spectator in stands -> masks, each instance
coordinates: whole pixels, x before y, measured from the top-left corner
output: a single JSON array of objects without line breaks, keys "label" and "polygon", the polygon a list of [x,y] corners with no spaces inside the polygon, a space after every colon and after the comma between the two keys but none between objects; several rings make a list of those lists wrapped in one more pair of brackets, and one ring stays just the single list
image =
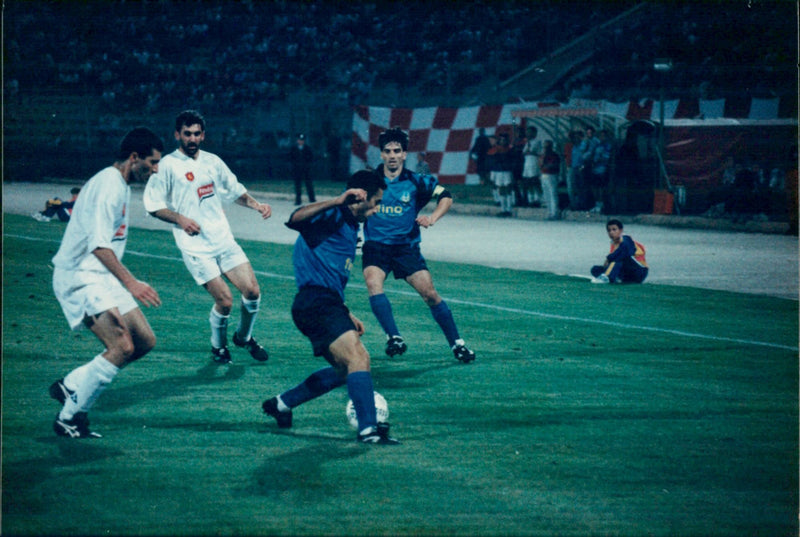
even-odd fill
[{"label": "spectator in stands", "polygon": [[560,218],[560,214],[558,196],[558,185],[560,176],[561,158],[554,150],[554,145],[552,140],[546,140],[544,143],[544,150],[541,159],[541,181],[544,199],[548,209],[548,220],[556,220]]},{"label": "spectator in stands", "polygon": [[61,222],[68,222],[72,213],[73,207],[77,199],[81,189],[76,186],[70,190],[71,197],[68,201],[64,201],[57,197],[47,200],[45,204],[45,210],[34,212],[31,216],[35,219],[41,222],[49,222],[54,216],[58,217]]},{"label": "spectator in stands", "polygon": [[313,151],[306,143],[305,134],[299,134],[294,145],[290,151],[290,159],[295,190],[295,205],[300,205],[302,202],[302,187],[305,183],[306,190],[310,203],[315,203],[315,197],[312,178],[312,165],[314,157]]}]

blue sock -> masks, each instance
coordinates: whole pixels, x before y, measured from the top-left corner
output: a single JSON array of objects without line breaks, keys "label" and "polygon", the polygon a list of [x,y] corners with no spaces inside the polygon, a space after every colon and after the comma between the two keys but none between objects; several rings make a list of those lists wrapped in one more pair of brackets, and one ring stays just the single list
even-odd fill
[{"label": "blue sock", "polygon": [[280,395],[281,399],[288,407],[293,408],[303,403],[320,396],[344,384],[345,380],[340,375],[334,367],[328,367],[319,370],[310,375],[307,379],[295,387],[287,391]]},{"label": "blue sock", "polygon": [[459,339],[459,334],[453,318],[452,313],[445,301],[441,301],[439,304],[430,308],[433,317],[439,325],[447,339],[450,346],[452,347],[457,339]]},{"label": "blue sock", "polygon": [[360,432],[369,427],[377,427],[377,421],[376,411],[374,403],[374,393],[372,380],[370,372],[366,371],[358,371],[347,375],[347,385],[349,397],[353,402],[354,407],[358,421],[358,431]]},{"label": "blue sock", "polygon": [[385,294],[369,296],[370,305],[375,316],[386,334],[391,336],[396,335],[400,335],[393,316],[391,304]]}]

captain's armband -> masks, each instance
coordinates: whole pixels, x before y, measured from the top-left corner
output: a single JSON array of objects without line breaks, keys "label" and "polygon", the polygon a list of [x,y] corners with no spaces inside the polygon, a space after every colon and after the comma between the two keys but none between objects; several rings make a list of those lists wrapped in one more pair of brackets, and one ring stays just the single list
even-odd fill
[{"label": "captain's armband", "polygon": [[452,198],[451,193],[441,185],[437,185],[434,189],[432,197],[440,200],[446,198]]}]

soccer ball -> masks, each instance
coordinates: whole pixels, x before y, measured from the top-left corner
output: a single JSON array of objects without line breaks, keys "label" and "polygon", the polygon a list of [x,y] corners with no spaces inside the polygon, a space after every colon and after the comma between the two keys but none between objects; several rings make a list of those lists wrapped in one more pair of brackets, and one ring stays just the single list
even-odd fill
[{"label": "soccer ball", "polygon": [[[389,416],[389,412],[387,403],[384,397],[377,392],[374,392],[374,397],[377,417],[377,421],[380,423],[386,422]],[[354,429],[358,429],[358,423],[353,401],[349,400],[346,407],[346,416],[349,423]]]}]

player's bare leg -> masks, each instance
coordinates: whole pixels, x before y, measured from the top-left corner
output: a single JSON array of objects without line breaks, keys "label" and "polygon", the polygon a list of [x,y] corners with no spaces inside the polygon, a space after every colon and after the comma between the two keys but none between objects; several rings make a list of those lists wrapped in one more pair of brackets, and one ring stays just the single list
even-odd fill
[{"label": "player's bare leg", "polygon": [[62,402],[63,406],[54,423],[54,429],[57,434],[77,438],[91,438],[100,436],[89,429],[87,413],[99,396],[111,382],[121,368],[143,356],[154,347],[156,339],[141,310],[137,308],[122,316],[116,307],[100,314],[86,318],[85,323],[105,347],[105,351],[89,362],[73,370],[61,380],[54,383],[50,390],[51,396]]}]

